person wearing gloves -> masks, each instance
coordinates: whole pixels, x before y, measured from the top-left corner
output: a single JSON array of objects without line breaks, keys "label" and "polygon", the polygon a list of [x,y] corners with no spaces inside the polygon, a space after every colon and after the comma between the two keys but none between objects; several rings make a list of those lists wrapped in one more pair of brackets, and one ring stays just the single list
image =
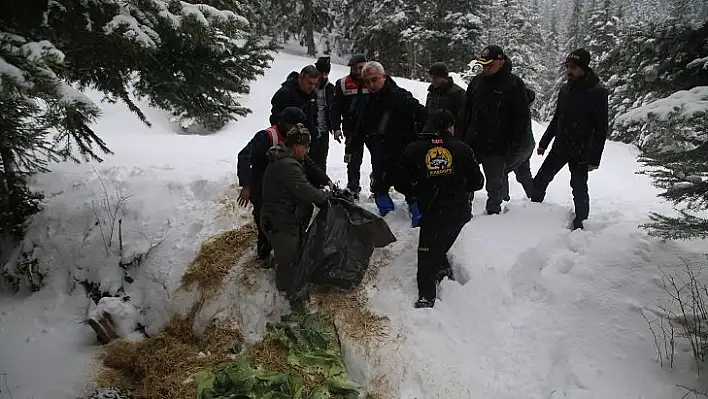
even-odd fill
[{"label": "person wearing gloves", "polygon": [[471,197],[473,193],[483,187],[484,177],[470,147],[464,142],[453,137],[455,118],[449,111],[443,109],[432,112],[426,126],[418,139],[407,146],[401,159],[405,189],[414,200],[421,211],[417,279],[419,298],[415,304],[416,308],[433,308],[437,294],[437,284],[445,277],[454,279],[447,253],[456,240],[465,224],[472,219]]},{"label": "person wearing gloves", "polygon": [[269,163],[265,171],[263,182],[263,202],[261,220],[262,227],[273,248],[275,259],[276,288],[290,294],[291,269],[295,266],[299,258],[307,227],[314,210],[313,206],[321,207],[331,195],[332,191],[328,189],[319,189],[308,181],[302,161],[306,155],[311,142],[311,135],[303,124],[299,123],[287,132],[284,141],[275,145],[268,150]]},{"label": "person wearing gloves", "polygon": [[[368,89],[365,85],[361,75],[362,69],[367,60],[363,54],[355,54],[349,59],[350,74],[336,81],[334,88],[334,96],[330,111],[330,119],[334,133],[334,139],[340,143],[344,137],[346,145],[350,144],[355,132],[357,121],[362,110],[365,100],[369,93]],[[347,165],[347,172],[348,182],[343,194],[356,199],[361,191],[360,182],[360,171],[362,163],[364,148],[364,143],[357,143],[357,146],[349,146],[351,153],[347,154],[344,161]]]},{"label": "person wearing gloves", "polygon": [[315,90],[317,106],[317,117],[316,134],[313,135],[310,151],[310,156],[321,169],[326,172],[327,160],[329,145],[329,135],[332,130],[332,125],[330,119],[330,112],[334,94],[334,85],[327,80],[331,69],[330,57],[320,57],[315,64],[316,69],[321,73]]},{"label": "person wearing gloves", "polygon": [[389,193],[391,186],[405,195],[413,223],[415,223],[419,209],[399,186],[402,179],[400,167],[400,159],[406,145],[414,141],[426,122],[427,111],[410,92],[398,86],[386,72],[380,63],[371,61],[362,68],[362,75],[369,91],[360,114],[355,133],[347,144],[345,153],[350,154],[359,149],[362,142],[366,145],[371,155],[372,173],[371,190],[380,215],[384,216],[395,209]]},{"label": "person wearing gloves", "polygon": [[[253,214],[258,230],[257,255],[260,260],[265,260],[270,256],[272,249],[271,245],[262,228],[260,221],[263,201],[262,194],[262,188],[265,171],[268,163],[267,154],[268,149],[283,142],[285,138],[285,134],[299,123],[305,124],[307,120],[306,116],[302,110],[296,107],[286,107],[278,116],[279,123],[256,133],[249,143],[238,153],[237,172],[239,183],[242,188],[237,201],[240,206],[246,206],[250,201],[253,205]],[[302,162],[305,173],[309,182],[317,187],[334,186],[330,178],[315,163],[309,156],[305,155]]]},{"label": "person wearing gloves", "polygon": [[572,229],[584,229],[583,221],[589,217],[588,173],[599,167],[608,131],[608,91],[594,71],[589,66],[591,57],[589,52],[581,48],[569,54],[565,63],[568,81],[560,89],[554,116],[539,143],[537,153],[542,156],[553,139],[552,147],[533,180],[534,189],[533,202],[543,202],[547,187],[563,166],[568,165],[575,210]]}]

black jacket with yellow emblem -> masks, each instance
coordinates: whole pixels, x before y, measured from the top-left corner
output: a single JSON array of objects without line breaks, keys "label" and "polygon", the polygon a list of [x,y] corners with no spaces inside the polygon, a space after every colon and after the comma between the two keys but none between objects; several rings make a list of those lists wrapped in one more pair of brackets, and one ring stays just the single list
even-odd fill
[{"label": "black jacket with yellow emblem", "polygon": [[437,133],[424,133],[406,147],[401,162],[405,179],[404,185],[406,192],[416,199],[423,214],[432,206],[437,207],[460,201],[468,201],[469,194],[481,189],[484,183],[484,179],[470,146],[448,134],[441,135]]}]

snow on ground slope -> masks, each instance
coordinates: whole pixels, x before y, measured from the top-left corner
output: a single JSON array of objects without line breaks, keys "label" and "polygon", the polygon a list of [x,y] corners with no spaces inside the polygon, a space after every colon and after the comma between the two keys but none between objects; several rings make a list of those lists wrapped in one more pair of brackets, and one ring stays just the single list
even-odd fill
[{"label": "snow on ground slope", "polygon": [[[49,272],[46,282],[48,288],[33,295],[0,292],[0,398],[33,398],[73,399],[84,385],[91,370],[90,359],[96,352],[96,337],[88,326],[80,323],[92,310],[83,290],[76,282],[85,280],[101,283],[101,291],[115,293],[122,286],[140,312],[138,320],[150,333],[159,329],[172,311],[182,311],[192,304],[175,295],[182,274],[204,239],[218,232],[251,220],[250,209],[239,209],[225,216],[218,215],[224,209],[220,204],[231,184],[236,183],[236,154],[256,132],[268,126],[270,99],[290,71],[301,69],[308,61],[301,57],[280,54],[267,75],[252,85],[252,94],[244,97],[241,102],[252,109],[253,113],[212,136],[178,135],[167,114],[143,104],[143,108],[154,127],[147,128],[121,104],[102,104],[103,115],[94,128],[115,154],[100,163],[52,165],[52,172],[37,176],[33,185],[47,195],[45,211],[38,215],[27,236],[27,252],[34,251],[38,258],[40,270]],[[152,245],[158,244],[139,268],[131,271],[132,284],[126,284],[116,256],[107,256],[103,238],[110,235],[109,214],[114,210],[119,198],[123,198],[122,230],[124,253],[143,253]],[[267,315],[277,317],[268,306],[275,306],[276,298],[260,295],[260,302],[251,302],[247,315],[254,324],[250,329],[263,330]],[[348,71],[346,67],[333,65],[333,75],[343,76]],[[118,248],[117,225],[111,250]],[[97,103],[102,98],[98,93],[87,93]],[[107,197],[109,206],[102,205]]]},{"label": "snow on ground slope", "polygon": [[[376,280],[366,287],[371,309],[390,318],[391,339],[368,347],[341,334],[350,374],[364,386],[386,386],[386,392],[397,398],[680,398],[676,384],[694,385],[688,354],[679,349],[675,371],[662,370],[655,358],[653,339],[639,310],[652,311],[665,295],[659,286],[660,266],[678,264],[677,255],[695,255],[686,245],[662,243],[648,237],[636,227],[649,210],[669,211],[655,196],[656,191],[644,176],[637,175],[636,151],[627,145],[608,143],[600,170],[591,173],[591,215],[586,231],[569,232],[566,228],[572,203],[567,170],[563,170],[549,188],[546,204],[533,204],[522,198],[521,187],[512,181],[509,212],[498,216],[482,215],[485,191],[476,194],[474,219],[466,226],[451,253],[458,282],[443,282],[439,303],[431,310],[414,310],[417,230],[411,229],[402,196],[393,195],[398,209],[385,217],[399,241],[375,255],[389,259]],[[115,152],[101,164],[55,165],[51,173],[36,177],[36,187],[48,193],[46,211],[39,215],[28,236],[43,269],[50,270],[47,289],[28,297],[0,295],[0,398],[74,398],[86,382],[96,348],[93,332],[79,322],[89,311],[89,301],[73,281],[85,279],[102,282],[102,290],[115,292],[122,284],[140,311],[139,321],[151,332],[159,328],[169,313],[189,306],[175,294],[179,279],[202,240],[220,230],[244,223],[251,217],[245,209],[221,217],[219,201],[235,179],[236,153],[257,130],[266,126],[271,97],[287,74],[314,60],[279,53],[271,70],[253,85],[251,94],[242,100],[254,113],[212,136],[177,136],[164,113],[145,107],[154,127],[148,129],[120,105],[103,104],[104,115],[95,128]],[[101,231],[91,226],[97,215],[107,219],[100,203],[106,186],[109,198],[127,195],[122,228],[125,251],[139,253],[162,241],[131,276],[136,282],[126,285],[115,256],[106,256]],[[210,305],[208,312],[240,313],[247,329],[257,335],[264,323],[282,311],[282,301],[273,291],[271,276],[266,273],[252,293],[225,290],[218,302]],[[346,184],[342,145],[331,141],[328,172],[336,180]],[[427,84],[394,79],[424,102]],[[369,158],[366,154],[361,186],[368,187]],[[332,81],[348,72],[346,67],[333,65]],[[534,172],[543,158],[533,156]],[[363,199],[363,205],[374,211],[374,204]],[[544,126],[534,125],[538,137]]]}]

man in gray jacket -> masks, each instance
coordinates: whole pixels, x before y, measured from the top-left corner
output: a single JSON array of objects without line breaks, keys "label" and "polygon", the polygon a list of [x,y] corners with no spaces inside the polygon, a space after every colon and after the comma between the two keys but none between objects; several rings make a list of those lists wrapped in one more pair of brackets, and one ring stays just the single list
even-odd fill
[{"label": "man in gray jacket", "polygon": [[269,163],[265,171],[263,182],[261,221],[262,227],[272,246],[275,258],[276,288],[290,295],[291,268],[298,262],[306,230],[314,210],[313,205],[322,206],[331,194],[331,190],[318,189],[308,181],[302,162],[310,146],[311,137],[309,132],[302,124],[298,124],[287,133],[283,142],[268,149]]}]

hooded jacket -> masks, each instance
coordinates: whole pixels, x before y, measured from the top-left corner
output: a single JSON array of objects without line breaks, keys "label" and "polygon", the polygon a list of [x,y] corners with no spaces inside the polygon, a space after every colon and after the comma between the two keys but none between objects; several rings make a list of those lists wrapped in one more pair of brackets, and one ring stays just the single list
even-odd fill
[{"label": "hooded jacket", "polygon": [[291,72],[288,76],[285,82],[281,83],[281,88],[275,93],[271,100],[272,110],[271,108],[270,122],[272,126],[278,123],[278,114],[284,109],[291,106],[298,107],[305,113],[308,122],[306,126],[310,132],[314,132],[317,125],[317,111],[318,113],[316,91],[314,90],[310,93],[306,93],[300,89],[298,82],[299,73],[295,72]]},{"label": "hooded jacket", "polygon": [[590,165],[599,166],[608,133],[608,91],[593,70],[588,68],[588,75],[583,79],[568,82],[561,87],[558,98],[554,116],[547,128],[539,143],[539,147],[546,148],[555,137],[552,151],[558,151],[564,154],[572,161],[589,163]]},{"label": "hooded jacket", "polygon": [[306,226],[313,211],[313,205],[321,206],[327,199],[327,195],[322,190],[318,189],[308,181],[303,164],[294,157],[290,149],[281,143],[270,148],[267,153],[269,163],[265,171],[262,187],[263,202],[262,209],[262,220],[268,219],[270,225],[276,229],[292,231],[299,231]]},{"label": "hooded jacket", "polygon": [[530,127],[530,114],[528,94],[524,82],[517,76],[512,73],[512,61],[505,57],[505,65],[493,76],[478,75],[473,78],[467,89],[465,101],[465,133],[464,140],[472,147],[480,162],[484,156],[499,156],[514,152],[520,152],[532,145],[533,137]]}]

